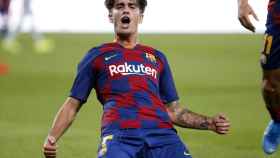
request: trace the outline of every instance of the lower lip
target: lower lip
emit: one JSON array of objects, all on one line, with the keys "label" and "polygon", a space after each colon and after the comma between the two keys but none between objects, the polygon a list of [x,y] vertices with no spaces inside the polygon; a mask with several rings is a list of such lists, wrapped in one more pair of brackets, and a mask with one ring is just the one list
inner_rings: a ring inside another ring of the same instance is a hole
[{"label": "lower lip", "polygon": [[127,23],[124,24],[123,22],[121,26],[123,27],[121,28],[128,28],[129,26],[129,24]]}]

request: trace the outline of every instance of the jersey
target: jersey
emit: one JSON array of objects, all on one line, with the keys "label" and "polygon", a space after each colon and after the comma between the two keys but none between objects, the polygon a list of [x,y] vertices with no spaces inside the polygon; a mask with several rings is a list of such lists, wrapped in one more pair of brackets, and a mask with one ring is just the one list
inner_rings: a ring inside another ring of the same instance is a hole
[{"label": "jersey", "polygon": [[261,56],[261,65],[264,70],[269,70],[278,69],[280,66],[280,17],[280,1],[278,0],[270,0],[268,6],[268,12],[266,26],[266,30],[264,40],[264,45]]},{"label": "jersey", "polygon": [[267,28],[266,33],[271,35],[278,36],[280,35],[280,1],[278,0],[270,0],[268,6],[268,13],[267,17],[266,28]]},{"label": "jersey", "polygon": [[127,49],[116,43],[107,43],[90,50],[82,60],[78,66],[78,71],[72,87],[70,96],[79,100],[83,103],[85,103],[92,89],[95,89],[99,102],[103,105],[102,128],[102,134],[117,129],[150,129],[173,128],[171,121],[168,115],[164,104],[165,104],[178,100],[178,97],[170,68],[167,60],[164,54],[153,48],[138,44],[132,49]]}]

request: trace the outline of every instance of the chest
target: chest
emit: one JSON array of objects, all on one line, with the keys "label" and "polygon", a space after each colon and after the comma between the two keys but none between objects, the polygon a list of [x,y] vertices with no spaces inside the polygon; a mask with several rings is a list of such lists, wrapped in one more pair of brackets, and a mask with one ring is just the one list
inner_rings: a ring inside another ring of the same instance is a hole
[{"label": "chest", "polygon": [[137,50],[128,50],[124,51],[120,50],[116,50],[104,53],[97,58],[96,62],[93,63],[93,66],[97,74],[102,77],[108,79],[113,79],[111,80],[117,79],[133,77],[137,77],[146,78],[152,80],[157,81],[160,75],[160,73],[162,69],[162,65],[159,59],[155,55],[150,53]]}]

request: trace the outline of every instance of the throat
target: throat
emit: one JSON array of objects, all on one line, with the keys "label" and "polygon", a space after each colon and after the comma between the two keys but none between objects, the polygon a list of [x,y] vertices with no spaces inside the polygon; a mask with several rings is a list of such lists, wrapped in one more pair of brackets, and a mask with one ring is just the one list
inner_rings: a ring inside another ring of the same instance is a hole
[{"label": "throat", "polygon": [[136,39],[137,38],[128,38],[130,37],[125,38],[121,36],[117,36],[114,41],[115,42],[119,44],[123,47],[127,49],[131,49],[135,48],[138,43]]},{"label": "throat", "polygon": [[120,43],[123,47],[127,49],[131,49],[136,48],[134,47],[138,44],[136,42],[134,43]]}]

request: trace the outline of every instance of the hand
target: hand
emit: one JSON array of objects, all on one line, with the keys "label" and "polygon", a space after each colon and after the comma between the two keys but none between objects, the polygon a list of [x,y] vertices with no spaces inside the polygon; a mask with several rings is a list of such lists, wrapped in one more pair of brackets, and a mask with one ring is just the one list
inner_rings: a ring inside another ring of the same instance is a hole
[{"label": "hand", "polygon": [[211,125],[210,127],[212,127],[209,129],[219,134],[227,134],[229,130],[230,126],[230,123],[224,114],[219,114],[211,118]]},{"label": "hand", "polygon": [[248,3],[249,2],[240,2],[238,6],[238,18],[240,22],[242,25],[243,26],[249,30],[253,32],[255,32],[255,28],[251,21],[249,17],[249,15],[251,15],[255,18],[254,19],[258,21],[259,20],[257,16],[252,8]]},{"label": "hand", "polygon": [[48,136],[46,139],[46,140],[43,146],[43,150],[45,157],[46,158],[56,158],[57,148],[56,143],[56,139],[52,136]]}]

